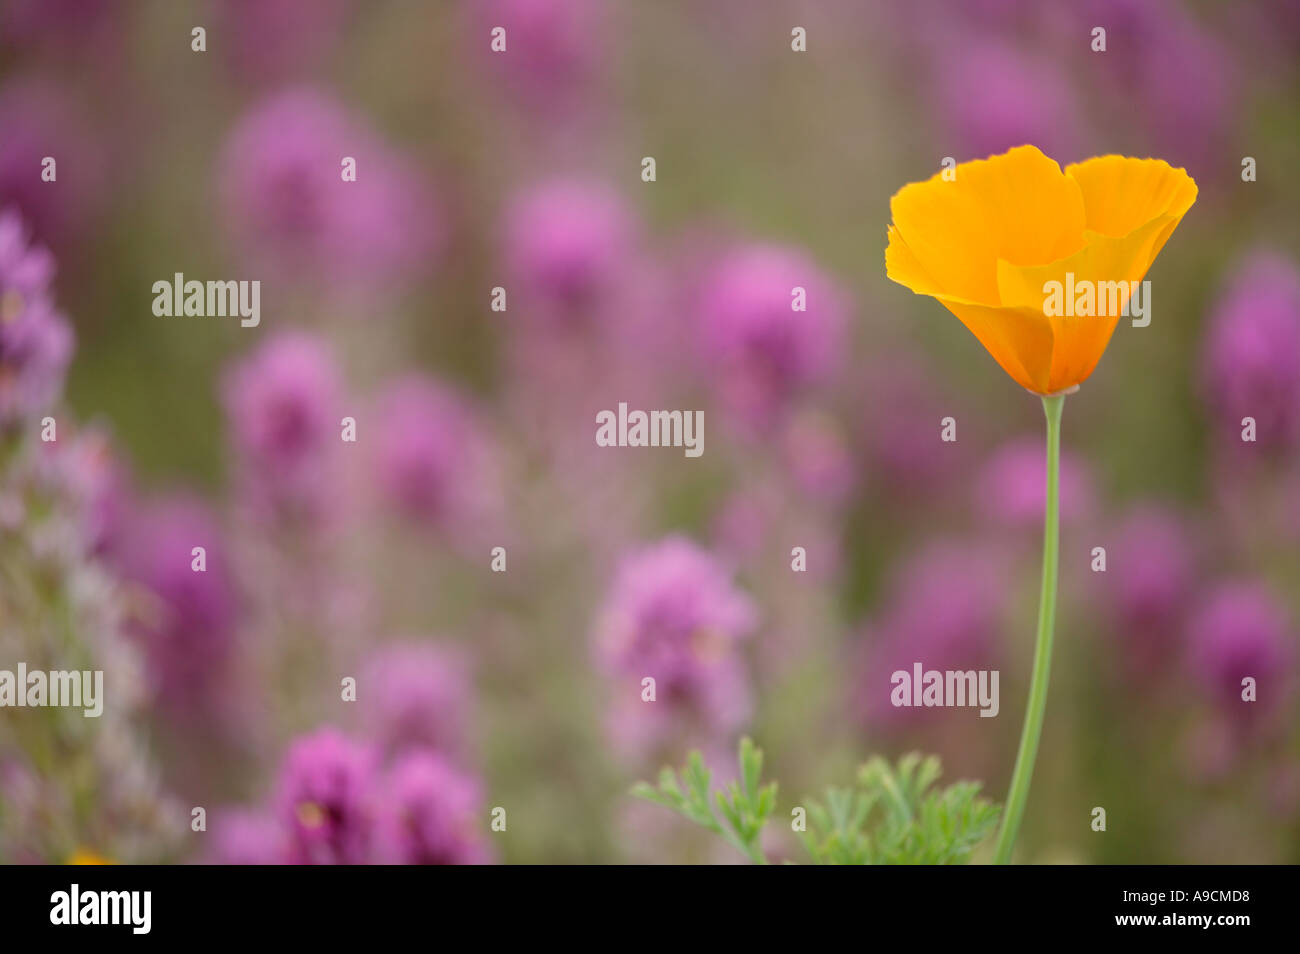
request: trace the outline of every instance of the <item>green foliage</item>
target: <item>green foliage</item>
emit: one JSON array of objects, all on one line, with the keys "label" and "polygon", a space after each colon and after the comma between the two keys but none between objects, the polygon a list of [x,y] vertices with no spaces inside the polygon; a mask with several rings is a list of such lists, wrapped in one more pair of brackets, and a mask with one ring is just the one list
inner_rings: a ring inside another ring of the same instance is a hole
[{"label": "green foliage", "polygon": [[825,806],[815,802],[808,804],[809,830],[801,835],[812,861],[822,864],[957,864],[966,862],[977,845],[994,831],[1000,813],[999,806],[979,797],[979,782],[959,782],[946,788],[931,788],[942,773],[939,759],[914,753],[904,756],[894,769],[882,758],[873,758],[858,772],[857,789],[828,789]]},{"label": "green foliage", "polygon": [[[873,758],[859,770],[856,788],[828,788],[824,802],[809,801],[806,806],[807,830],[798,833],[813,863],[820,864],[964,864],[978,844],[993,832],[1001,812],[998,806],[979,796],[979,782],[959,782],[946,788],[933,788],[941,773],[940,760],[912,753],[903,757],[895,768],[881,758]],[[760,785],[763,754],[747,737],[739,743],[740,783],[732,783],[728,790],[709,791],[711,776],[698,750],[691,753],[680,775],[665,767],[657,788],[643,782],[634,787],[631,794],[665,806],[718,834],[757,863],[767,863],[760,845],[762,830],[775,808],[776,782]]]},{"label": "green foliage", "polygon": [[763,754],[747,737],[741,740],[739,748],[740,782],[732,782],[727,790],[710,791],[711,774],[698,751],[692,751],[680,777],[670,768],[663,768],[657,789],[645,782],[635,785],[631,794],[665,806],[721,836],[756,863],[768,863],[760,845],[761,832],[775,806],[777,783],[760,786]]}]

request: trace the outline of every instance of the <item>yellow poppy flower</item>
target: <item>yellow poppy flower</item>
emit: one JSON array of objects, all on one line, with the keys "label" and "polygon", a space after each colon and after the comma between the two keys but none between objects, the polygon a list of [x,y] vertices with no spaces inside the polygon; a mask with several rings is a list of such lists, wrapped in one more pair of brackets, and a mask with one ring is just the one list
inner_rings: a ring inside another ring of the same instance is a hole
[{"label": "yellow poppy flower", "polygon": [[[1106,155],[1062,168],[1034,146],[1024,145],[988,159],[963,163],[924,182],[905,185],[892,199],[886,263],[887,276],[918,294],[934,297],[965,324],[1008,374],[1029,391],[1045,395],[1067,391],[1089,377],[1100,359],[1136,282],[1141,282],[1158,253],[1198,195],[1193,178],[1163,161]],[[1051,281],[1066,289],[1092,286],[1099,306],[1106,288],[1121,290],[1102,315],[1061,311],[1046,304]]]},{"label": "yellow poppy flower", "polygon": [[86,848],[79,848],[73,854],[66,863],[70,865],[112,865],[114,862]]}]

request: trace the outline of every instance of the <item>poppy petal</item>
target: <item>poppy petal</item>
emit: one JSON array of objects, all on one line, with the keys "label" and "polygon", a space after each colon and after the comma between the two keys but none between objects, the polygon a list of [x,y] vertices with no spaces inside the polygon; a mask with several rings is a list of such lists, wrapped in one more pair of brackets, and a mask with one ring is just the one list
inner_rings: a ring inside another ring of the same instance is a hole
[{"label": "poppy petal", "polygon": [[944,294],[980,304],[998,305],[997,259],[1028,265],[1055,261],[1082,248],[1085,219],[1083,199],[1078,183],[1063,174],[1058,164],[1033,146],[1020,146],[1002,155],[961,164],[955,169],[955,178],[946,181],[940,172],[927,181],[906,185],[890,200],[894,227],[907,246],[915,267],[909,274],[922,270]]},{"label": "poppy petal", "polygon": [[1053,328],[1040,309],[991,306],[940,297],[939,301],[969,329],[1004,370],[1026,389],[1047,394],[1048,375],[1053,349]]},{"label": "poppy petal", "polygon": [[1079,184],[1085,205],[1088,230],[1115,237],[1124,236],[1161,215],[1174,215],[1176,224],[1197,199],[1198,187],[1184,169],[1173,167],[1163,160],[1129,158],[1113,154],[1066,166],[1065,174]]},{"label": "poppy petal", "polygon": [[1047,282],[1058,282],[1061,289],[1067,288],[1067,275],[1073,276],[1069,284],[1080,289],[1086,281],[1092,287],[1093,315],[1059,314],[1048,318],[1053,329],[1054,346],[1047,388],[1047,394],[1081,382],[1093,372],[1128,302],[1132,282],[1143,280],[1155,256],[1155,249],[1164,243],[1177,223],[1172,215],[1162,215],[1124,237],[1116,237],[1088,232],[1086,247],[1074,255],[1050,265],[1025,268],[999,261],[999,287],[1005,302],[1043,312]]}]

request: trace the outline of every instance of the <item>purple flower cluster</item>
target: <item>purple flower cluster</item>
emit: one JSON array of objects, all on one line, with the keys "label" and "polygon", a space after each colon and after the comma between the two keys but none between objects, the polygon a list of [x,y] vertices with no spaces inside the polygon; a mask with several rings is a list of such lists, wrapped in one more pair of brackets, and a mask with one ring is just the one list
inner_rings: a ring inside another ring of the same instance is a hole
[{"label": "purple flower cluster", "polygon": [[1001,554],[983,545],[946,541],[930,544],[905,562],[896,575],[887,601],[876,618],[868,623],[861,647],[856,711],[868,724],[888,726],[918,720],[927,710],[891,706],[891,674],[901,670],[910,674],[918,662],[924,671],[997,669],[1005,651],[1001,635],[1006,614],[1004,579],[1009,563]]},{"label": "purple flower cluster", "polygon": [[1118,645],[1127,675],[1147,681],[1168,672],[1170,659],[1177,658],[1183,648],[1182,642],[1198,579],[1197,554],[1192,531],[1183,518],[1164,507],[1149,505],[1134,509],[1119,525],[1113,542],[1107,549],[1106,585],[1111,595],[1116,616]]},{"label": "purple flower cluster", "polygon": [[232,811],[217,819],[212,861],[228,864],[481,864],[492,860],[485,833],[489,824],[478,780],[444,755],[427,749],[413,749],[386,764],[379,749],[326,727],[296,740],[290,747],[280,769],[271,806],[265,811]]},{"label": "purple flower cluster", "polygon": [[101,555],[113,552],[121,544],[121,532],[126,522],[129,501],[127,472],[114,451],[109,435],[103,428],[92,426],[73,431],[70,422],[65,420],[60,426],[56,421],[51,432],[57,432],[57,440],[43,441],[36,462],[40,485],[66,502],[76,516],[82,553]]},{"label": "purple flower cluster", "polygon": [[[751,600],[737,588],[726,568],[714,557],[686,538],[673,536],[628,553],[621,562],[597,620],[594,635],[599,659],[618,690],[610,721],[615,739],[634,760],[671,740],[700,744],[712,739],[725,738],[742,726],[749,714],[749,687],[738,645],[756,629],[756,610]],[[645,679],[654,679],[654,702],[647,701]]]},{"label": "purple flower cluster", "polygon": [[[1109,24],[1107,54],[1094,54],[1092,60],[1108,99],[1127,114],[1140,118],[1152,150],[1178,155],[1198,182],[1215,182],[1214,164],[1223,161],[1215,146],[1230,136],[1238,87],[1235,71],[1212,27],[1200,23],[1182,5],[1166,0],[1105,0],[1093,9],[1074,11],[1068,25],[1086,35],[1095,24]],[[1122,54],[1141,50],[1140,56]]]},{"label": "purple flower cluster", "polygon": [[702,292],[699,307],[703,357],[723,405],[747,425],[763,428],[783,416],[800,396],[832,377],[838,368],[848,315],[848,302],[844,291],[803,252],[772,245],[749,245],[725,253]]},{"label": "purple flower cluster", "polygon": [[281,767],[275,799],[275,816],[288,833],[288,862],[299,864],[359,864],[370,859],[375,835],[376,810],[374,785],[378,766],[375,754],[370,748],[330,729],[324,729],[296,741],[290,748]]},{"label": "purple flower cluster", "polygon": [[427,752],[418,752],[403,757],[391,769],[387,783],[390,789],[390,800],[380,818],[381,857],[402,864],[446,865],[486,863],[492,857],[480,833],[486,827],[487,819],[481,809],[482,795],[476,781],[441,756]]},{"label": "purple flower cluster", "polygon": [[1204,349],[1204,379],[1211,410],[1224,430],[1227,446],[1240,446],[1244,417],[1255,419],[1257,442],[1269,448],[1284,449],[1300,446],[1300,272],[1293,263],[1271,252],[1256,252],[1237,269],[1212,312]]},{"label": "purple flower cluster", "polygon": [[[326,95],[304,87],[278,93],[257,105],[232,131],[223,152],[219,197],[232,244],[258,273],[269,271],[303,285],[322,285],[330,289],[363,287],[374,294],[409,280],[426,265],[440,241],[441,227],[433,194],[412,166]],[[356,160],[355,181],[344,179],[346,159]]]},{"label": "purple flower cluster", "polygon": [[351,0],[222,0],[215,9],[217,30],[221,38],[220,51],[227,59],[232,76],[239,80],[269,84],[299,77],[309,73],[328,57],[341,37],[353,4]]},{"label": "purple flower cluster", "polygon": [[178,497],[136,506],[126,519],[123,537],[117,543],[113,557],[122,574],[143,588],[133,628],[143,647],[155,696],[174,711],[208,712],[219,697],[216,690],[229,687],[225,680],[236,646],[237,605],[235,583],[224,539],[215,517],[204,504],[192,498]]},{"label": "purple flower cluster", "polygon": [[260,512],[316,519],[324,516],[331,502],[329,492],[334,484],[334,460],[341,434],[342,383],[339,371],[328,347],[319,339],[306,333],[289,331],[268,338],[255,352],[229,368],[223,381],[222,394],[230,424],[232,442],[245,469],[243,480],[250,500]]},{"label": "purple flower cluster", "polygon": [[[964,443],[935,441],[934,436],[943,419],[953,412],[945,404],[933,370],[915,356],[898,349],[885,358],[866,363],[855,387],[855,399],[860,409],[860,425],[855,436],[862,447],[871,479],[895,499],[912,494],[933,492],[942,487],[947,479],[961,470]],[[879,414],[879,408],[889,408],[891,413]]]},{"label": "purple flower cluster", "polygon": [[1027,142],[1034,143],[1050,155],[1072,155],[1076,153],[1079,109],[1063,75],[1050,64],[1020,52],[1013,45],[992,38],[968,35],[951,44],[949,55],[943,56],[937,82],[936,98],[949,130],[955,133],[954,158],[984,158]]},{"label": "purple flower cluster", "polygon": [[423,643],[409,643],[381,650],[370,659],[360,681],[367,687],[360,703],[369,735],[388,753],[406,752],[415,749],[424,749],[452,757],[463,756],[466,747],[468,700],[468,678],[464,659]]},{"label": "purple flower cluster", "polygon": [[[95,140],[85,132],[87,124],[60,90],[45,82],[38,81],[6,86],[0,92],[0,128],[5,131],[0,147],[0,209],[14,206],[41,241],[60,251],[85,237],[85,232],[103,206],[104,155]],[[53,180],[43,178],[46,174],[58,176]],[[52,158],[54,166],[45,165]]]},{"label": "purple flower cluster", "polygon": [[566,179],[541,183],[517,196],[507,214],[503,241],[505,261],[516,292],[516,309],[523,312],[527,321],[541,323],[551,331],[578,328],[603,319],[633,249],[634,227],[632,216],[619,196],[609,188],[583,181]]},{"label": "purple flower cluster", "polygon": [[[1041,530],[1046,501],[1046,455],[1041,440],[1018,439],[996,449],[976,477],[974,494],[976,506],[991,523],[1016,529]],[[1059,496],[1060,518],[1063,523],[1074,523],[1087,517],[1094,510],[1094,496],[1089,475],[1082,462],[1068,451],[1063,450],[1059,464]]]},{"label": "purple flower cluster", "polygon": [[408,376],[389,383],[377,399],[373,460],[377,485],[385,501],[405,519],[446,532],[457,542],[478,537],[486,525],[496,525],[501,492],[493,451],[485,437],[482,424],[466,399],[435,379],[424,376]]},{"label": "purple flower cluster", "polygon": [[[1225,583],[1213,590],[1205,597],[1194,616],[1189,635],[1191,661],[1194,672],[1217,706],[1234,721],[1249,722],[1266,717],[1282,709],[1294,690],[1295,633],[1290,627],[1285,609],[1262,587],[1253,583]],[[1249,700],[1246,679],[1254,682],[1254,697]]]},{"label": "purple flower cluster", "polygon": [[66,320],[55,307],[51,287],[55,262],[47,250],[30,246],[22,220],[12,211],[0,212],[0,431],[22,422],[34,426],[34,418],[54,410],[52,405],[61,392],[63,379],[74,348],[73,334]]},{"label": "purple flower cluster", "polygon": [[595,75],[600,66],[603,5],[597,0],[484,0],[473,5],[472,29],[476,35],[487,36],[496,28],[504,30],[505,50],[495,50],[485,43],[483,67],[506,95],[522,107],[556,113],[571,105]]}]

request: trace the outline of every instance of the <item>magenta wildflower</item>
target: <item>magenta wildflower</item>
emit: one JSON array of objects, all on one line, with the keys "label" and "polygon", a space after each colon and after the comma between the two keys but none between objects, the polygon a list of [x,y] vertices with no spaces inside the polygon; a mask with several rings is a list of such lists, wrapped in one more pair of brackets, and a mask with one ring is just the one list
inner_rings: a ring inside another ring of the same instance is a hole
[{"label": "magenta wildflower", "polygon": [[259,811],[233,811],[214,818],[212,833],[213,846],[208,857],[210,863],[225,865],[274,865],[287,863],[289,855],[285,828],[269,815]]},{"label": "magenta wildflower", "polygon": [[340,445],[342,385],[333,357],[323,341],[305,333],[292,331],[280,333],[264,341],[255,352],[232,366],[224,376],[222,391],[234,445],[248,471],[248,484],[258,503],[274,511],[285,509],[317,516],[326,504],[325,496],[331,481],[330,455]]},{"label": "magenta wildflower", "polygon": [[364,689],[359,704],[373,737],[388,753],[420,748],[453,756],[461,755],[464,749],[470,690],[463,660],[438,647],[417,643],[407,643],[383,648],[368,661],[361,680]]},{"label": "magenta wildflower", "polygon": [[[287,276],[302,283],[373,288],[411,279],[426,266],[441,233],[432,197],[418,174],[338,105],[320,93],[302,88],[276,94],[256,107],[231,132],[221,164],[220,200],[235,247],[245,254],[250,266]],[[356,159],[356,181],[343,179],[343,161]]]},{"label": "magenta wildflower", "polygon": [[882,610],[868,628],[869,641],[862,648],[864,659],[858,693],[858,712],[871,722],[884,723],[921,717],[929,710],[897,707],[892,704],[893,674],[903,670],[911,680],[916,663],[926,670],[957,671],[996,669],[1003,651],[1002,634],[1004,614],[1004,560],[987,547],[957,542],[933,543],[907,560],[896,574]]},{"label": "magenta wildflower", "polygon": [[[39,82],[23,82],[0,89],[0,151],[0,209],[15,206],[39,240],[62,252],[68,245],[85,236],[103,205],[104,159],[100,142],[86,132],[86,122],[60,90]],[[58,176],[54,182],[42,178],[48,167]],[[54,167],[45,166],[46,157],[56,160]]]},{"label": "magenta wildflower", "polygon": [[461,538],[492,519],[500,501],[493,453],[467,400],[433,378],[411,375],[391,383],[380,395],[376,405],[374,465],[379,486],[387,501],[406,517]]},{"label": "magenta wildflower", "polygon": [[277,792],[278,815],[289,831],[289,860],[299,864],[359,864],[373,861],[376,816],[375,803],[378,765],[376,755],[369,747],[351,740],[332,728],[323,728],[294,742],[281,769]]},{"label": "magenta wildflower", "polygon": [[[951,408],[935,390],[936,375],[932,369],[909,353],[894,349],[865,367],[855,387],[856,404],[862,409],[859,436],[864,449],[866,471],[874,479],[878,479],[895,499],[900,495],[929,491],[946,478],[962,472],[964,462],[964,443],[934,440],[943,419],[952,414]],[[880,413],[880,408],[890,408],[889,413]]]},{"label": "magenta wildflower", "polygon": [[504,240],[506,262],[518,290],[516,305],[529,319],[554,326],[563,326],[609,316],[598,313],[608,304],[626,268],[634,237],[633,219],[621,197],[603,185],[576,180],[556,180],[537,185],[517,197],[507,215]]},{"label": "magenta wildflower", "polygon": [[941,111],[947,120],[945,128],[955,134],[954,157],[960,160],[995,155],[1026,142],[1034,143],[1051,155],[1072,155],[1076,150],[1077,109],[1061,71],[1051,63],[1032,59],[1006,43],[966,32],[946,45],[938,63],[938,98]]},{"label": "magenta wildflower", "polygon": [[481,805],[482,798],[478,781],[438,754],[420,750],[404,757],[390,770],[385,786],[385,800],[380,822],[380,836],[385,859],[402,864],[448,865],[485,863],[491,859],[484,837],[488,819]]},{"label": "magenta wildflower", "polygon": [[[1194,614],[1189,637],[1192,667],[1211,697],[1220,709],[1240,722],[1253,721],[1252,716],[1277,711],[1293,688],[1290,669],[1295,653],[1295,635],[1283,607],[1261,586],[1249,583],[1222,584]],[[1254,681],[1254,701],[1246,701],[1246,678]]]},{"label": "magenta wildflower", "polygon": [[[1001,526],[1028,530],[1041,529],[1042,515],[1045,506],[1046,462],[1041,442],[1016,439],[996,449],[976,478],[975,500],[986,518]],[[1083,461],[1063,450],[1060,461],[1060,510],[1062,522],[1067,523],[1081,519],[1094,510],[1094,495],[1090,476]]]},{"label": "magenta wildflower", "polygon": [[[737,646],[756,628],[754,604],[734,584],[728,571],[714,557],[683,537],[671,537],[628,554],[623,560],[596,623],[595,640],[599,656],[619,689],[611,717],[612,734],[631,750],[641,752],[676,731],[698,732],[710,736],[736,730],[749,715],[749,690]],[[655,679],[656,704],[650,706],[640,699],[646,677]]]},{"label": "magenta wildflower", "polygon": [[713,662],[729,655],[753,630],[756,622],[754,604],[734,585],[729,572],[708,553],[684,537],[671,537],[628,554],[620,565],[597,625],[598,644],[607,662],[617,671],[653,674],[663,684],[689,684]]},{"label": "magenta wildflower", "polygon": [[[556,113],[572,105],[576,96],[589,87],[599,66],[604,5],[597,0],[482,0],[474,5],[474,28],[482,38],[483,65],[498,81],[502,89],[522,106]],[[499,27],[504,30],[505,51],[494,51],[491,46],[491,31]]]},{"label": "magenta wildflower", "polygon": [[1175,514],[1161,508],[1150,506],[1135,511],[1124,520],[1107,552],[1107,569],[1099,584],[1111,591],[1118,622],[1118,634],[1131,675],[1150,676],[1167,669],[1168,661],[1180,641],[1184,624],[1197,580],[1194,548],[1190,532],[1185,522]]},{"label": "magenta wildflower", "polygon": [[1204,378],[1211,409],[1220,422],[1229,446],[1240,446],[1244,417],[1254,418],[1257,443],[1270,448],[1293,447],[1300,443],[1300,270],[1289,260],[1268,252],[1257,252],[1238,269],[1212,312],[1204,350]]},{"label": "magenta wildflower", "polygon": [[269,83],[301,77],[320,65],[332,51],[341,38],[352,4],[351,0],[220,0],[216,8],[220,51],[227,59],[236,78]]},{"label": "magenta wildflower", "polygon": [[202,709],[211,702],[229,663],[235,645],[236,593],[222,533],[210,510],[199,501],[181,496],[149,503],[129,515],[115,557],[124,575],[144,587],[151,595],[140,609],[133,629],[143,645],[152,685],[157,696],[172,707]]},{"label": "magenta wildflower", "polygon": [[0,212],[0,429],[21,420],[53,410],[52,403],[61,392],[65,373],[73,352],[73,333],[67,321],[55,308],[50,287],[54,270],[53,258],[46,250],[29,246],[22,220],[12,211]]},{"label": "magenta wildflower", "polygon": [[725,406],[748,424],[763,427],[782,415],[793,400],[833,373],[840,357],[848,311],[847,298],[838,285],[803,252],[771,245],[744,246],[724,256],[705,285],[700,305],[704,357],[708,361],[709,377]]},{"label": "magenta wildflower", "polygon": [[827,415],[809,412],[793,417],[783,435],[783,456],[796,487],[823,507],[835,509],[846,501],[855,488],[859,477],[859,469],[838,423]]}]

